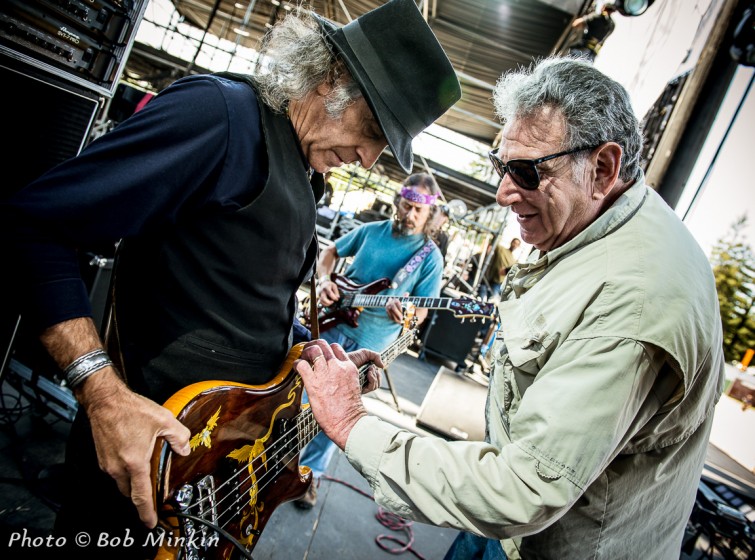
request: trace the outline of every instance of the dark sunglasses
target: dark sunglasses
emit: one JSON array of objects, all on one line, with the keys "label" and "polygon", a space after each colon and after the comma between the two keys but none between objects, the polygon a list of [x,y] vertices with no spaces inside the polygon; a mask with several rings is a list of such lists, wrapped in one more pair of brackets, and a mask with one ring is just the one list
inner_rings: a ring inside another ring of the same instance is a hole
[{"label": "dark sunglasses", "polygon": [[489,156],[494,168],[502,180],[508,171],[513,182],[520,187],[526,190],[536,190],[539,186],[541,179],[536,166],[546,161],[567,155],[587,150],[593,150],[603,144],[603,142],[593,146],[585,146],[532,160],[528,159],[514,159],[505,163],[496,155],[497,149],[491,150]]}]

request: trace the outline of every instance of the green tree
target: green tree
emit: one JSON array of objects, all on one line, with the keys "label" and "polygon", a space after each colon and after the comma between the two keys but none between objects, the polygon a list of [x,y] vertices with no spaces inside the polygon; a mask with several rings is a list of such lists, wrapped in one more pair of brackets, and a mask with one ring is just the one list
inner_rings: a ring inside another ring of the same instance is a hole
[{"label": "green tree", "polygon": [[747,215],[745,214],[733,223],[730,229],[715,245],[712,251],[711,258],[718,296],[723,327],[724,353],[727,361],[741,360],[749,347],[755,349],[755,256],[750,246],[745,242],[743,232],[747,223]]}]

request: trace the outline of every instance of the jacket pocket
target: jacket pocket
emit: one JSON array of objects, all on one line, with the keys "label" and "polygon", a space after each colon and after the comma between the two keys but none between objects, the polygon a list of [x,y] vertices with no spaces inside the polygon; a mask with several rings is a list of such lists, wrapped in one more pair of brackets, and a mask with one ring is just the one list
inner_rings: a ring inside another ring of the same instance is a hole
[{"label": "jacket pocket", "polygon": [[515,371],[535,376],[546,363],[559,337],[558,333],[549,332],[546,318],[541,314],[530,317],[525,315],[520,300],[515,300],[500,305],[499,310],[502,324],[499,330],[502,334],[504,345],[504,356],[506,353]]}]

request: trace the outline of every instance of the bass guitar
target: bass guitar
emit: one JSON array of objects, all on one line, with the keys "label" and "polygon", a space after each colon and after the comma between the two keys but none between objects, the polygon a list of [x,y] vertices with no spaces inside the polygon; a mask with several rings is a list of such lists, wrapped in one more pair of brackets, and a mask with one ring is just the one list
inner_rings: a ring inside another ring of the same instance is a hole
[{"label": "bass guitar", "polygon": [[449,310],[459,319],[493,319],[496,309],[494,303],[484,303],[469,297],[458,298],[438,297],[440,298],[425,297],[377,295],[379,292],[391,286],[390,278],[384,278],[365,284],[358,284],[336,273],[331,273],[331,279],[338,287],[340,294],[340,299],[332,305],[325,307],[318,312],[318,325],[321,333],[343,323],[355,328],[358,326],[358,318],[363,308],[368,307],[385,307],[390,299],[395,297],[403,304],[410,304],[418,308]]},{"label": "bass guitar", "polygon": [[[294,361],[299,358],[304,347],[303,342],[293,347],[275,378],[265,385],[250,385],[219,381],[209,381],[191,384],[176,393],[163,404],[191,431],[190,454],[186,457],[173,453],[168,443],[158,444],[152,458],[153,486],[161,531],[154,541],[158,548],[155,559],[176,560],[180,558],[207,560],[234,558],[249,558],[268,520],[279,505],[303,496],[312,480],[311,469],[299,465],[299,452],[320,430],[308,404],[301,403],[303,385],[300,377],[293,369]],[[416,329],[405,326],[401,336],[380,354],[385,367],[409,348],[417,335]],[[360,381],[363,385],[369,364],[359,368]]]}]

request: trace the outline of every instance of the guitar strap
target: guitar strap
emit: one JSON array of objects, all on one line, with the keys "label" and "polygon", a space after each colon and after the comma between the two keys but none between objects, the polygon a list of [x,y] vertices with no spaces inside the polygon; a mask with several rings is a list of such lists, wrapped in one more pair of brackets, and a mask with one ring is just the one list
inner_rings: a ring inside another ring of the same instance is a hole
[{"label": "guitar strap", "polygon": [[313,240],[316,245],[316,257],[314,261],[312,273],[310,279],[310,301],[309,305],[310,317],[310,330],[312,340],[319,339],[318,305],[318,298],[316,290],[317,264],[319,260],[319,243],[316,232]]},{"label": "guitar strap", "polygon": [[391,287],[395,289],[402,284],[419,265],[426,256],[431,253],[435,245],[434,241],[432,239],[428,239],[427,243],[422,246],[407,262],[396,274],[393,279]]},{"label": "guitar strap", "polygon": [[116,300],[115,296],[116,278],[118,271],[120,248],[124,240],[119,240],[116,245],[113,262],[108,294],[108,301],[106,307],[106,314],[104,318],[100,333],[103,339],[106,352],[107,352],[114,364],[116,371],[128,386],[128,381],[125,366],[116,314]]}]

